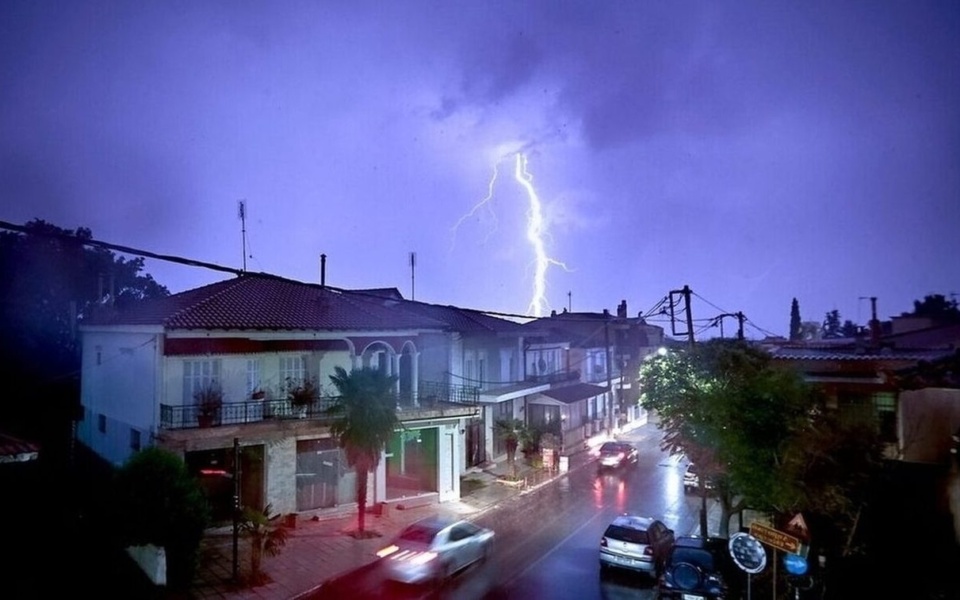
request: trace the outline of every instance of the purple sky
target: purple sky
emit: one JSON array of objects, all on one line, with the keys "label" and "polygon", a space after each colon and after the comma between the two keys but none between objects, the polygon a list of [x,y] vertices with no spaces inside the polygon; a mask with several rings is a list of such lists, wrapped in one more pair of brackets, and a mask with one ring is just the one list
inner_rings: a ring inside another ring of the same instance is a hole
[{"label": "purple sky", "polygon": [[[871,317],[867,296],[877,296],[879,317],[896,316],[927,295],[960,292],[960,4],[955,1],[735,2],[250,2],[63,2],[4,0],[0,10],[0,219],[21,224],[38,217],[63,228],[88,227],[102,241],[239,268],[243,261],[237,201],[247,201],[247,269],[317,282],[321,253],[327,254],[326,283],[339,287],[396,287],[411,297],[410,252],[417,252],[415,299],[527,315],[534,294],[535,254],[526,234],[529,198],[513,176],[511,153],[523,152],[543,209],[545,251],[568,267],[546,270],[548,308],[599,311],[627,300],[630,315],[648,310],[671,291],[690,285],[697,320],[741,310],[750,321],[747,337],[787,333],[791,299],[798,298],[803,319],[820,321],[830,309],[862,325]],[[225,278],[223,274],[149,259],[145,270],[175,292]],[[488,204],[470,213],[483,198],[498,158],[501,175]]]}]

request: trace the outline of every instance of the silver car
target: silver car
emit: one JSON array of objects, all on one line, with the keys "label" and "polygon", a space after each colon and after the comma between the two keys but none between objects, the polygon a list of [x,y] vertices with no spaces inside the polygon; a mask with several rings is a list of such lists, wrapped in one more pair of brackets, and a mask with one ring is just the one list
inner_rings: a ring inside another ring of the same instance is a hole
[{"label": "silver car", "polygon": [[655,578],[659,575],[666,555],[674,541],[674,532],[662,522],[654,518],[634,515],[620,515],[606,529],[600,542],[600,563],[601,571],[613,567],[641,572]]},{"label": "silver car", "polygon": [[489,558],[495,532],[464,520],[458,520],[438,516],[420,520],[406,527],[389,545],[376,553],[382,560],[388,578],[398,582],[414,584],[440,582],[471,565]]}]

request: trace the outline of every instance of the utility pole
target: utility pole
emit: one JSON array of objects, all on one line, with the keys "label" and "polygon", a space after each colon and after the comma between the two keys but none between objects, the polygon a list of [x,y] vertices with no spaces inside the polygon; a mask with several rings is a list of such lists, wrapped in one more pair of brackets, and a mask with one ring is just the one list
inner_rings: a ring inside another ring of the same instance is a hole
[{"label": "utility pole", "polygon": [[233,438],[234,463],[233,482],[233,521],[232,544],[232,574],[234,582],[239,582],[239,553],[238,548],[240,517],[241,468],[240,462],[241,458],[239,438]]},{"label": "utility pole", "polygon": [[608,435],[612,436],[614,427],[613,402],[613,397],[611,363],[609,333],[609,320],[610,318],[609,311],[604,309],[604,328],[605,352],[607,379],[606,406],[608,430]]},{"label": "utility pole", "polygon": [[[685,285],[682,290],[674,290],[670,292],[670,310],[672,331],[674,336],[683,335],[687,335],[689,344],[692,348],[695,343],[693,327],[693,322],[690,298],[692,292],[688,285]],[[678,333],[676,327],[676,317],[674,309],[675,304],[674,295],[682,295],[684,302],[686,317],[686,321],[687,331],[682,333]]]},{"label": "utility pole", "polygon": [[716,319],[715,324],[719,323],[721,331],[721,338],[724,338],[723,327],[723,319],[727,317],[734,317],[738,319],[739,325],[737,339],[742,340],[744,339],[744,333],[743,328],[745,317],[741,311],[736,313],[726,313],[719,315]]}]

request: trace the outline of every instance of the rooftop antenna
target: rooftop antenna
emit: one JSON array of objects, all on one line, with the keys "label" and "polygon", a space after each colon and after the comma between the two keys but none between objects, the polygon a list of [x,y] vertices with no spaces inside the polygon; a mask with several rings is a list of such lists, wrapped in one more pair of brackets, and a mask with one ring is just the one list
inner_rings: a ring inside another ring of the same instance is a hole
[{"label": "rooftop antenna", "polygon": [[243,253],[242,270],[245,273],[247,269],[246,264],[246,236],[245,223],[246,213],[245,200],[239,200],[238,205],[238,215],[242,224],[242,249]]},{"label": "rooftop antenna", "polygon": [[415,278],[416,256],[416,252],[410,252],[409,257],[409,262],[411,270],[411,300],[415,300]]},{"label": "rooftop antenna", "polygon": [[572,313],[572,291],[568,291],[568,311]]}]

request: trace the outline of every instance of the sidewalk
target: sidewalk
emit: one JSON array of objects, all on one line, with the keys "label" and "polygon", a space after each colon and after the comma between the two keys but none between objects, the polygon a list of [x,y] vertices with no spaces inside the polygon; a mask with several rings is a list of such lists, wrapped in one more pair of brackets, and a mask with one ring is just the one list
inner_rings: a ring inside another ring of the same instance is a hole
[{"label": "sidewalk", "polygon": [[[206,599],[257,600],[295,599],[306,595],[328,579],[371,562],[376,558],[375,553],[404,527],[417,520],[435,514],[446,514],[471,519],[496,508],[502,502],[527,493],[562,477],[564,473],[531,467],[519,456],[516,461],[517,473],[523,482],[517,486],[499,480],[509,474],[506,463],[494,463],[482,469],[474,468],[461,478],[461,500],[405,509],[393,508],[382,515],[367,513],[365,528],[382,535],[368,539],[357,539],[348,534],[357,528],[357,512],[322,519],[301,517],[291,531],[286,544],[277,557],[263,556],[262,567],[270,582],[261,586],[244,588],[233,583],[233,539],[231,530],[209,533],[202,542],[200,564],[191,589],[186,594],[162,596],[169,600],[195,600]],[[581,468],[595,458],[586,450],[569,455],[569,471]],[[238,545],[239,567],[241,576],[249,571],[248,543],[241,538]]]}]

